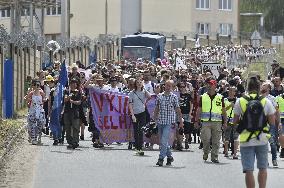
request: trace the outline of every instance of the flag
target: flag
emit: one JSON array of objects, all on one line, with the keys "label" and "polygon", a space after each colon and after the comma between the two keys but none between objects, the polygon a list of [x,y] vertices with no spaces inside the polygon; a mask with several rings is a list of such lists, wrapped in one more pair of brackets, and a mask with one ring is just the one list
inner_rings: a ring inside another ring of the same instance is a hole
[{"label": "flag", "polygon": [[60,116],[62,111],[63,101],[63,92],[64,88],[68,81],[68,75],[66,66],[65,61],[65,59],[61,66],[59,78],[58,83],[56,86],[54,93],[54,99],[51,113],[49,126],[53,134],[56,139],[60,138],[61,134]]}]

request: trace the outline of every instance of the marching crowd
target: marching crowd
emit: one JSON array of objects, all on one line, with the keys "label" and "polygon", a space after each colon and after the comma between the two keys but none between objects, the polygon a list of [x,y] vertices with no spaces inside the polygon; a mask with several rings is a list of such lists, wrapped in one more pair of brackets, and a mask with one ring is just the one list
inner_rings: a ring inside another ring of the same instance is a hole
[{"label": "marching crowd", "polygon": [[[225,46],[221,47],[206,47],[198,49],[180,49],[165,52],[165,59],[157,59],[155,63],[141,59],[133,61],[129,60],[113,61],[107,59],[85,68],[79,60],[68,68],[68,82],[63,92],[63,107],[60,120],[61,126],[59,131],[53,129],[50,120],[54,103],[54,97],[58,94],[55,89],[58,84],[61,62],[55,60],[52,66],[38,72],[37,77],[33,79],[29,77],[26,85],[27,91],[26,99],[29,108],[28,121],[29,141],[35,145],[41,143],[41,133],[51,136],[54,140],[53,145],[63,144],[66,138],[68,149],[76,149],[79,145],[79,141],[84,139],[85,126],[92,134],[92,140],[94,148],[102,148],[105,144],[100,141],[100,133],[95,124],[89,98],[89,89],[93,88],[113,92],[121,92],[129,95],[129,114],[133,123],[135,143],[128,143],[128,149],[135,147],[138,155],[144,155],[143,149],[147,147],[152,148],[153,144],[144,142],[145,127],[158,130],[160,141],[160,153],[157,164],[161,167],[167,156],[166,165],[170,165],[174,160],[170,149],[180,150],[189,149],[190,143],[199,143],[199,149],[203,149],[203,160],[207,160],[210,153],[212,163],[219,163],[219,152],[220,140],[223,144],[225,157],[229,157],[229,150],[231,150],[233,159],[238,159],[240,153],[248,187],[254,183],[253,176],[255,154],[258,162],[257,166],[260,170],[259,175],[263,178],[260,183],[265,184],[268,162],[268,142],[271,149],[273,167],[278,167],[277,160],[277,151],[281,152],[279,157],[284,158],[284,88],[282,80],[284,76],[284,70],[275,59],[272,63],[272,71],[267,80],[263,80],[256,74],[245,80],[242,76],[242,68],[236,67],[229,70],[224,63],[218,71],[219,75],[214,75],[210,69],[201,69],[202,62],[210,59],[216,61],[226,61],[236,55],[244,56],[247,61],[251,62],[252,57],[257,58],[264,54],[275,53],[274,49],[232,47]],[[145,103],[153,95],[158,95],[152,120],[150,118]],[[169,146],[169,135],[172,124],[176,124],[176,137],[173,144]],[[175,60],[178,56],[182,59],[185,67],[176,67]]]}]

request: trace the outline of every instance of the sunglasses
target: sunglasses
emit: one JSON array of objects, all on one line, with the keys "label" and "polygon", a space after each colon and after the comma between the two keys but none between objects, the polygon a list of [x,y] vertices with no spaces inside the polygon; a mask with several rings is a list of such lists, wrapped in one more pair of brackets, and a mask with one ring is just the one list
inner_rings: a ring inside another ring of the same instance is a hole
[{"label": "sunglasses", "polygon": [[180,86],[180,88],[185,88],[187,86]]}]

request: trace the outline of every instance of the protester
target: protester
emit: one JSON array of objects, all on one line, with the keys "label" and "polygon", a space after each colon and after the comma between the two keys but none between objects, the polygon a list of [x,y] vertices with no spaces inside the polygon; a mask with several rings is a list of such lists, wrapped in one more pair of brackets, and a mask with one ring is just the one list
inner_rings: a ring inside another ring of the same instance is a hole
[{"label": "protester", "polygon": [[[203,145],[203,161],[207,161],[210,150],[210,140],[212,141],[211,160],[214,163],[219,163],[218,157],[219,151],[220,140],[222,132],[221,128],[222,126],[222,116],[223,118],[223,128],[225,129],[227,126],[227,116],[225,108],[224,99],[222,95],[216,93],[217,81],[215,80],[209,80],[208,91],[201,96],[200,100],[199,109],[196,116],[200,117],[202,126],[201,129],[201,138]],[[195,126],[198,127],[200,123],[198,119],[195,123]]]},{"label": "protester", "polygon": [[129,93],[129,109],[131,116],[134,128],[135,147],[138,155],[144,155],[144,152],[142,151],[143,141],[143,132],[142,128],[146,125],[147,117],[145,116],[149,115],[149,112],[147,111],[146,104],[145,104],[147,99],[151,98],[151,96],[149,92],[144,89],[143,85],[143,81],[140,79],[136,79],[135,82],[135,89]]},{"label": "protester", "polygon": [[66,131],[66,139],[68,144],[67,148],[70,149],[74,149],[78,147],[79,145],[79,141],[80,123],[80,119],[79,110],[82,99],[81,93],[79,92],[78,87],[79,82],[76,78],[72,78],[70,81],[70,86],[69,91],[65,89],[64,96],[64,123]]},{"label": "protester", "polygon": [[[268,160],[268,136],[269,129],[266,124],[268,120],[269,126],[275,126],[275,109],[269,100],[264,97],[259,97],[260,93],[260,81],[255,77],[251,77],[248,81],[247,96],[242,97],[236,101],[234,108],[234,125],[238,124],[238,130],[241,134],[240,135],[240,148],[243,171],[246,175],[245,176],[246,185],[248,188],[255,187],[254,174],[253,176],[255,157],[257,160],[257,168],[259,169],[258,178],[259,187],[266,187],[267,174]],[[259,121],[258,117],[263,119],[263,121]],[[255,105],[255,107],[247,106],[248,105]],[[256,131],[247,131],[249,130],[258,130]],[[255,110],[251,110],[252,107]],[[239,118],[242,117],[242,120]],[[255,112],[257,113],[250,113]]]},{"label": "protester", "polygon": [[27,120],[28,118],[28,125],[29,139],[33,145],[41,144],[41,131],[45,124],[46,119],[45,118],[45,112],[43,108],[43,104],[46,100],[45,95],[43,91],[40,87],[40,82],[41,81],[33,79],[35,80],[32,80],[32,85],[33,89],[26,97],[29,108],[28,115]]},{"label": "protester", "polygon": [[154,112],[154,118],[157,124],[159,132],[160,140],[160,153],[158,161],[155,165],[162,166],[163,166],[163,162],[165,157],[167,157],[167,161],[166,165],[171,165],[171,163],[175,160],[173,159],[169,144],[169,138],[172,126],[176,123],[176,114],[178,115],[179,119],[179,128],[182,129],[183,125],[182,114],[179,106],[178,97],[174,94],[172,92],[173,87],[174,83],[172,80],[166,80],[164,86],[164,92],[160,94],[157,96],[156,105]]},{"label": "protester", "polygon": [[227,116],[227,127],[224,131],[225,142],[224,145],[224,151],[225,157],[229,157],[228,151],[229,145],[230,140],[231,142],[231,135],[233,135],[233,143],[232,141],[233,148],[232,146],[233,150],[232,155],[233,155],[233,159],[238,159],[237,152],[239,144],[238,138],[239,140],[239,135],[237,131],[236,130],[236,126],[233,125],[234,111],[233,113],[235,103],[237,99],[236,96],[236,88],[235,86],[231,86],[229,87],[228,98],[225,98],[225,104]]}]

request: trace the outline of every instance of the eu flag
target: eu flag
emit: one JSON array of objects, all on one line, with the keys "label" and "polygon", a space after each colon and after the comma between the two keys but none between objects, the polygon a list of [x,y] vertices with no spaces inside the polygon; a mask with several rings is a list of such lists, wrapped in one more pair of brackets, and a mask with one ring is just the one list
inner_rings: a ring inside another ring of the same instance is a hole
[{"label": "eu flag", "polygon": [[65,61],[65,59],[61,66],[59,78],[58,82],[55,88],[54,95],[54,100],[51,113],[49,126],[53,134],[54,139],[59,139],[61,135],[62,131],[60,123],[60,116],[62,111],[63,101],[63,91],[68,81],[68,75],[66,66]]}]

